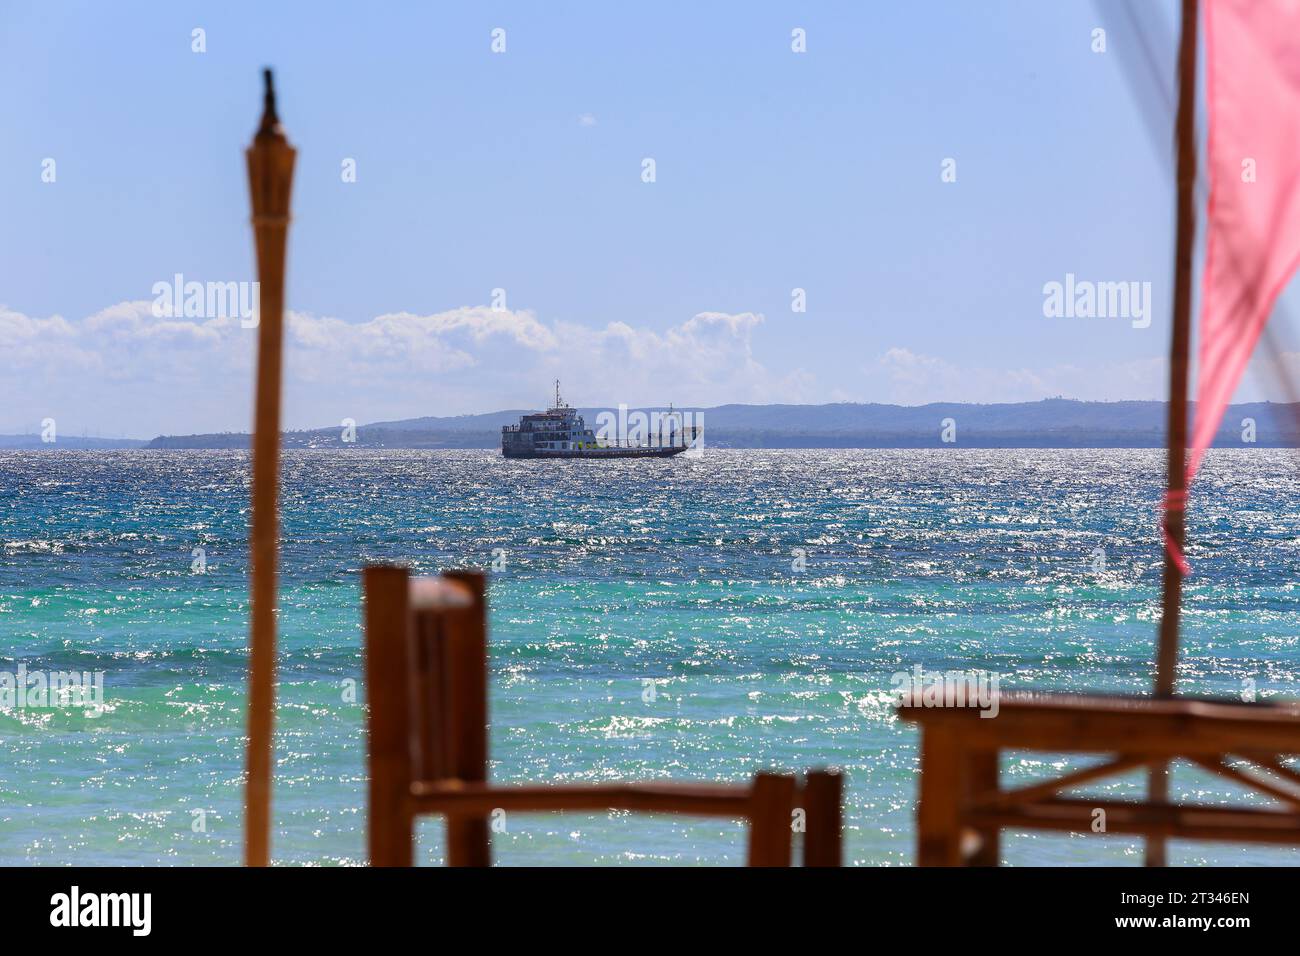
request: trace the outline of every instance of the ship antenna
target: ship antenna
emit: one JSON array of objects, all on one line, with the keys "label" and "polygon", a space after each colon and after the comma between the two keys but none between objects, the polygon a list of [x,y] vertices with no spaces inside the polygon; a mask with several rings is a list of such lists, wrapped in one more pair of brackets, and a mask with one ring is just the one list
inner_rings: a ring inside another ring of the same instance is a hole
[{"label": "ship antenna", "polygon": [[558,378],[555,381],[555,407],[557,408],[561,407],[560,386],[560,382]]}]

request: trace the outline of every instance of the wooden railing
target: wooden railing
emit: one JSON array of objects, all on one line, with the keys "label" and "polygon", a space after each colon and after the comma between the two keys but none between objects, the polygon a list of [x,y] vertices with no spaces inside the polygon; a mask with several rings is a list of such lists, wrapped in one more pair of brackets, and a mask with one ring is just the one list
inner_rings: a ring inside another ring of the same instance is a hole
[{"label": "wooden railing", "polygon": [[[922,730],[917,862],[923,865],[998,865],[1001,830],[1050,830],[1094,835],[1119,834],[1148,837],[1300,845],[1300,773],[1283,762],[1300,751],[1300,705],[1175,698],[1142,698],[1052,694],[1001,694],[996,717],[984,718],[976,707],[923,707],[918,694],[903,700],[898,716],[918,724]],[[1281,805],[1275,808],[1175,804],[1162,800],[1123,801],[1066,796],[1067,791],[1144,767],[1163,766],[1175,760],[1185,760]],[[1094,765],[1012,789],[1001,788],[999,769],[1003,753],[1014,750],[1103,756]]]}]

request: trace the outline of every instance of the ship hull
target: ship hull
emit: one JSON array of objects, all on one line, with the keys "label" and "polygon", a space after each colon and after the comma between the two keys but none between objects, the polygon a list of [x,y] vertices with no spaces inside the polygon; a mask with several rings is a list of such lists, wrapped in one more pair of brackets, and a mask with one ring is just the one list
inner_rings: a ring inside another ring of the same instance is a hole
[{"label": "ship hull", "polygon": [[502,453],[505,458],[530,459],[616,459],[639,458],[663,458],[670,457],[683,453],[688,448],[679,446],[670,447],[618,448],[554,449],[511,449],[503,448]]}]

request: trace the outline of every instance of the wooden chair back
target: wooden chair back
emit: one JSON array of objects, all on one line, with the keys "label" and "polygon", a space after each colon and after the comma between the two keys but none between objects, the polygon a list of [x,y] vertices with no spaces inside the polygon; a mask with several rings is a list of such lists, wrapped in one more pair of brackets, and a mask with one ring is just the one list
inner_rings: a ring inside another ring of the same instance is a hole
[{"label": "wooden chair back", "polygon": [[839,866],[841,777],[835,772],[811,771],[802,789],[787,775],[759,773],[749,785],[676,784],[492,787],[487,781],[488,673],[485,579],[481,572],[463,571],[413,580],[404,568],[375,565],[364,570],[366,699],[368,710],[369,813],[368,850],[373,866],[413,866],[416,816],[423,813],[443,813],[447,820],[447,862],[455,867],[490,865],[489,814],[496,808],[517,811],[620,809],[746,818],[749,823],[749,865],[790,865],[793,813],[801,809],[805,818],[804,865]]}]

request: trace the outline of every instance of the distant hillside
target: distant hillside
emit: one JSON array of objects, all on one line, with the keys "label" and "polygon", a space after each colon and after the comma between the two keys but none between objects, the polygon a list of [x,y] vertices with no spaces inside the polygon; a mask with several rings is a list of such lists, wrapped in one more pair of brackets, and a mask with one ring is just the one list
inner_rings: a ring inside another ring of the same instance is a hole
[{"label": "distant hillside", "polygon": [[[712,447],[759,448],[857,447],[864,448],[940,447],[943,421],[955,420],[959,447],[1162,447],[1164,443],[1166,404],[1154,401],[1100,403],[1051,398],[1038,402],[1003,404],[938,403],[920,406],[842,403],[823,405],[725,405],[712,408],[680,408],[703,416],[706,444]],[[515,423],[526,410],[509,410],[475,415],[417,418],[358,426],[354,448],[499,448],[501,426]],[[1267,447],[1300,447],[1300,405],[1253,403],[1230,406],[1215,444],[1240,447],[1243,418],[1255,421],[1256,445]],[[151,448],[247,448],[250,436],[239,432],[205,435],[161,436],[146,444]],[[284,433],[285,447],[344,447],[340,427]],[[590,428],[597,428],[597,414],[608,409],[580,408]]]},{"label": "distant hillside", "polygon": [[137,439],[119,439],[92,437],[58,435],[56,441],[52,443],[44,442],[39,434],[19,434],[15,435],[0,435],[0,450],[101,450],[146,447],[150,442]]}]

